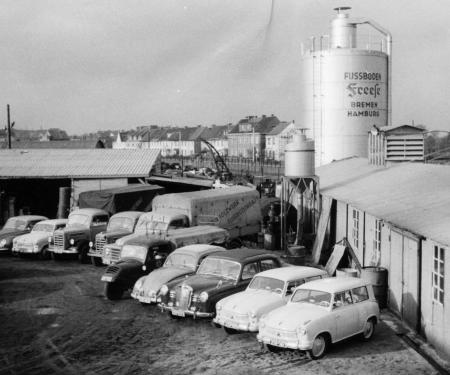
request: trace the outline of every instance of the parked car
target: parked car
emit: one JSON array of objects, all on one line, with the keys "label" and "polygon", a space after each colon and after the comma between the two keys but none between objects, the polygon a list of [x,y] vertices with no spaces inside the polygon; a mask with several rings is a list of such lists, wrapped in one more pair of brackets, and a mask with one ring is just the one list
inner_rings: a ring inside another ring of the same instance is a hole
[{"label": "parked car", "polygon": [[123,246],[120,259],[117,263],[108,266],[105,272],[101,278],[105,283],[105,296],[111,300],[116,300],[121,298],[124,292],[132,288],[137,279],[147,274],[151,271],[162,266],[168,254],[174,250],[173,244],[169,241],[161,239],[149,239],[145,237],[140,237]]},{"label": "parked car", "polygon": [[161,286],[166,283],[178,280],[179,281],[195,272],[203,259],[212,254],[222,251],[227,251],[223,247],[205,244],[195,244],[181,247],[177,249],[168,256],[162,268],[157,269],[153,271],[148,275],[142,277],[136,281],[131,296],[136,299],[145,304],[156,303]]},{"label": "parked car", "polygon": [[269,251],[242,248],[211,255],[204,259],[200,265],[195,275],[189,276],[181,282],[177,281],[163,285],[160,290],[162,310],[168,311],[171,316],[182,317],[189,315],[195,317],[213,317],[215,313],[215,307],[218,300],[245,289],[255,274],[264,270],[281,267],[282,263],[278,257]]},{"label": "parked car", "polygon": [[219,301],[216,305],[216,316],[213,321],[218,325],[223,326],[227,333],[232,333],[237,330],[254,332],[258,331],[258,323],[262,315],[286,304],[296,287],[306,282],[327,277],[328,273],[324,270],[312,267],[298,266],[266,270],[255,275],[245,291],[234,294]]},{"label": "parked car", "polygon": [[90,256],[92,264],[99,266],[103,265],[102,258],[104,245],[113,243],[118,239],[127,235],[131,234],[134,230],[139,218],[143,213],[138,211],[125,211],[114,214],[109,220],[105,231],[96,234],[95,241],[89,241],[89,249],[88,256]]},{"label": "parked car", "polygon": [[48,238],[53,236],[54,231],[65,227],[67,223],[68,219],[53,219],[51,220],[44,220],[37,223],[33,228],[30,233],[16,237],[13,241],[12,251],[13,255],[22,254],[38,254],[40,259],[50,259],[50,254],[48,251]]},{"label": "parked car", "polygon": [[48,218],[44,216],[36,215],[22,215],[18,216],[10,217],[0,231],[0,253],[10,253],[12,248],[13,239],[18,236],[28,233],[31,231],[35,224],[43,220],[48,220]]},{"label": "parked car", "polygon": [[102,210],[93,208],[84,208],[70,212],[67,224],[65,228],[56,230],[49,242],[49,249],[52,258],[56,260],[61,254],[76,254],[81,263],[87,263],[89,260],[88,254],[90,241],[94,241],[96,234],[105,230],[108,222],[109,217],[108,213]]},{"label": "parked car", "polygon": [[[196,227],[186,228],[177,230],[172,234],[169,233],[160,235],[142,235],[134,237],[128,241],[121,249],[119,261],[108,267],[101,280],[107,282],[105,286],[105,295],[110,299],[119,299],[126,290],[131,289],[139,278],[147,274],[153,270],[162,266],[167,255],[178,247],[200,243],[211,244],[222,243],[228,240],[228,232],[224,229],[213,226],[198,226]],[[156,263],[153,258],[158,261]]]},{"label": "parked car", "polygon": [[354,335],[361,334],[364,340],[369,340],[374,334],[375,326],[379,320],[379,307],[374,295],[370,282],[357,278],[332,278],[308,282],[296,288],[287,305],[276,309],[265,315],[260,319],[258,341],[267,346],[270,351],[276,351],[282,348],[299,349],[303,351],[307,351],[312,359],[321,358],[326,352],[330,344],[340,341]]}]

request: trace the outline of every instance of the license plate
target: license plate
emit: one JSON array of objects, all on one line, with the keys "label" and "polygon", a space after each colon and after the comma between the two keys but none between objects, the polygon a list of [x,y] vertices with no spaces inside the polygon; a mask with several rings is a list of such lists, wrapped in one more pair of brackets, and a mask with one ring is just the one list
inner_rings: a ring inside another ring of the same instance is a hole
[{"label": "license plate", "polygon": [[151,303],[151,301],[150,297],[137,297],[137,298],[140,302],[147,303]]},{"label": "license plate", "polygon": [[101,281],[111,282],[112,281],[112,277],[110,276],[102,276]]},{"label": "license plate", "polygon": [[173,309],[172,311],[172,315],[181,317],[185,317],[185,312],[181,310],[179,310]]},{"label": "license plate", "polygon": [[52,251],[55,253],[61,254],[62,253],[62,249],[56,248]]}]

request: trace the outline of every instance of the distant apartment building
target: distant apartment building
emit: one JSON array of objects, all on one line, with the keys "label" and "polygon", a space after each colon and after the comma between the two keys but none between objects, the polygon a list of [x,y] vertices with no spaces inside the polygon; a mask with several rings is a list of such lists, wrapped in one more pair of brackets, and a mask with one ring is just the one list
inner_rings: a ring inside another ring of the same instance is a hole
[{"label": "distant apartment building", "polygon": [[284,153],[286,145],[292,141],[292,137],[296,130],[296,127],[294,121],[290,122],[282,122],[277,125],[266,137],[266,143],[265,158],[270,160],[283,161],[284,159]]},{"label": "distant apartment building", "polygon": [[266,141],[266,137],[280,122],[276,116],[272,115],[269,116],[263,115],[261,117],[255,116],[248,116],[245,118],[240,120],[236,125],[232,127],[228,133],[228,152],[229,156],[233,156],[251,158],[255,160],[259,160],[261,156],[265,155]]}]

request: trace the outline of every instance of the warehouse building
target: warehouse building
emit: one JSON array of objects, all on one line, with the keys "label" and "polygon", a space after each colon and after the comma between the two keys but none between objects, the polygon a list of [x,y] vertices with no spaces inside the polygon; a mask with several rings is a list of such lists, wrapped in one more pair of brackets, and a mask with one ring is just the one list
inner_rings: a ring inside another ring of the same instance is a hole
[{"label": "warehouse building", "polygon": [[0,221],[4,221],[7,217],[23,213],[41,214],[50,217],[55,217],[57,212],[60,187],[66,187],[71,188],[71,206],[77,205],[78,194],[84,191],[95,190],[124,186],[130,183],[144,182],[154,171],[160,171],[160,150],[144,150],[126,149],[122,150],[106,149],[20,149],[0,150]]},{"label": "warehouse building", "polygon": [[450,279],[450,188],[450,166],[419,163],[404,163],[394,164],[387,168],[369,164],[367,159],[359,158],[349,158],[322,166],[316,170],[320,178],[320,190],[322,197],[322,212],[325,205],[331,205],[328,227],[329,244],[334,244],[346,237],[362,266],[376,266],[385,267],[388,271],[388,307],[439,350],[450,356]]}]

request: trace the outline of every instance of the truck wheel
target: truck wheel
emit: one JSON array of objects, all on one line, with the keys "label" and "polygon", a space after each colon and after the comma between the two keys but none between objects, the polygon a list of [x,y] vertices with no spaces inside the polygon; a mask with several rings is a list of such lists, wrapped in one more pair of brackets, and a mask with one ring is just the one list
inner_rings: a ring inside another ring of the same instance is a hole
[{"label": "truck wheel", "polygon": [[88,247],[86,246],[82,246],[84,247],[79,248],[78,257],[80,263],[87,263],[89,262],[89,258],[87,254],[88,252]]},{"label": "truck wheel", "polygon": [[97,257],[91,256],[91,262],[94,266],[98,267],[103,266],[102,259],[99,257]]},{"label": "truck wheel", "polygon": [[105,296],[110,300],[120,300],[123,294],[123,289],[116,283],[106,283],[105,286]]},{"label": "truck wheel", "polygon": [[44,246],[41,251],[38,255],[38,258],[41,260],[46,260],[50,259],[50,252],[48,250],[48,246]]}]

